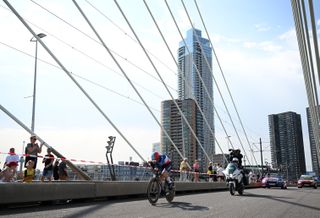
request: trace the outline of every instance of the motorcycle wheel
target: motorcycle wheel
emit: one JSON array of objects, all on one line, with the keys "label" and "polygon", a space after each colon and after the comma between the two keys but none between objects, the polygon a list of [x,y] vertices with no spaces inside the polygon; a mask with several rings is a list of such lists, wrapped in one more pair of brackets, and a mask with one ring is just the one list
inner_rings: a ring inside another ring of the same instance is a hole
[{"label": "motorcycle wheel", "polygon": [[164,189],[166,194],[165,196],[167,201],[170,203],[172,202],[175,196],[175,188],[174,183],[172,188],[170,191],[168,186],[166,182],[165,185]]},{"label": "motorcycle wheel", "polygon": [[245,184],[241,183],[239,188],[238,191],[239,195],[243,195],[244,189],[244,185]]},{"label": "motorcycle wheel", "polygon": [[229,183],[229,190],[231,195],[235,195],[235,188],[233,183]]},{"label": "motorcycle wheel", "polygon": [[149,202],[153,205],[157,202],[160,196],[161,188],[160,189],[160,184],[156,178],[152,178],[149,182],[147,189],[147,197]]}]

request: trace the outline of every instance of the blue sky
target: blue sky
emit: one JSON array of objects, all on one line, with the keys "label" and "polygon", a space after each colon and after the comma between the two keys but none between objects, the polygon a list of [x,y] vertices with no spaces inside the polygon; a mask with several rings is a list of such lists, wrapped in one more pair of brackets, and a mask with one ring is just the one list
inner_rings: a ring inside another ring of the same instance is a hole
[{"label": "blue sky", "polygon": [[[198,4],[207,27],[211,39],[228,82],[251,143],[257,142],[260,136],[265,143],[269,141],[267,115],[292,110],[302,115],[307,168],[310,168],[310,152],[307,131],[305,108],[307,103],[304,84],[291,9],[290,1],[268,0],[226,1],[198,0]],[[91,80],[102,85],[104,89],[76,77],[79,82],[143,156],[148,159],[151,149],[151,144],[159,141],[160,129],[144,106],[133,101],[141,102],[103,47],[30,1],[12,1],[12,4],[23,17],[37,26],[31,25],[36,32],[45,32],[48,36],[42,39],[68,70],[77,75]],[[131,155],[135,161],[139,159],[119,135],[85,97],[62,70],[40,61],[38,65],[37,105],[36,112],[36,133],[48,143],[69,158],[104,161],[107,136],[112,135],[117,136],[114,156],[116,160],[128,160]],[[10,11],[6,9],[5,3],[0,2],[0,29],[5,30],[0,36],[0,103],[29,127],[31,119],[32,98],[24,98],[32,94],[33,86],[34,58],[23,54],[4,45],[4,43],[34,56],[35,44],[30,42],[31,34]],[[145,71],[141,71],[123,59],[117,58],[129,77],[136,83],[139,90],[156,115],[160,119],[160,102],[170,98],[162,85],[155,79],[156,75],[139,46],[130,39],[124,32],[133,36],[114,2],[109,1],[89,1],[115,23],[117,27],[95,10],[85,1],[77,1],[110,48]],[[119,3],[146,48],[166,65],[153,58],[159,71],[176,96],[177,82],[176,67],[144,6],[143,1],[121,1]],[[5,114],[0,112],[0,152],[6,152],[11,146],[21,150],[23,141],[28,141],[29,135]],[[71,1],[35,1],[95,39],[94,35]],[[147,1],[174,54],[181,39],[163,1]],[[184,36],[190,25],[180,1],[168,1]],[[234,144],[240,146],[221,101],[215,88],[215,105]],[[225,88],[216,61],[213,70],[238,129],[241,130]],[[198,15],[193,0],[185,3],[195,27],[202,30],[203,37],[207,37]],[[216,117],[216,130],[217,138],[223,150],[227,150],[225,135]],[[52,64],[57,65],[40,44],[37,57]],[[241,134],[242,139],[249,155],[249,147]],[[269,152],[265,152],[266,161],[271,161]],[[121,97],[113,92],[120,93],[128,98]],[[0,155],[0,161],[4,160],[5,155]],[[87,58],[83,53],[94,59]],[[257,152],[255,157],[260,160]],[[268,143],[265,147],[269,151]]]}]

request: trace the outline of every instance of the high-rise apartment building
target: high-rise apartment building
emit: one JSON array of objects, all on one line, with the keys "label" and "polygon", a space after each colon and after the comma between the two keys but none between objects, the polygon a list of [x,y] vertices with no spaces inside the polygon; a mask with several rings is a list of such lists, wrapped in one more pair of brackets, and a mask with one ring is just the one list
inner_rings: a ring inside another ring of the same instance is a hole
[{"label": "high-rise apartment building", "polygon": [[155,142],[157,143],[153,143],[152,146],[152,152],[157,152],[155,151],[162,153],[160,145],[160,142]]},{"label": "high-rise apartment building", "polygon": [[[190,129],[181,115],[173,100],[166,100],[161,103],[161,119],[162,125],[176,146],[183,155],[185,157],[188,159],[189,163],[192,163],[197,157],[197,153],[196,140],[192,133]],[[195,102],[191,99],[186,99],[184,100],[176,100],[176,102],[183,113],[194,132],[196,131],[196,107]],[[171,158],[173,165],[173,169],[179,169],[180,163],[182,159],[174,147],[169,139],[163,131],[161,131],[161,148],[162,152],[166,154]]]},{"label": "high-rise apartment building", "polygon": [[305,158],[303,141],[301,121],[301,116],[294,112],[285,112],[278,114],[273,114],[268,116],[269,124],[270,145],[271,149],[271,159],[273,168],[277,168],[281,170],[286,177],[291,180],[295,180],[299,178],[301,174],[306,173]]},{"label": "high-rise apartment building", "polygon": [[[309,134],[310,148],[311,152],[312,170],[317,174],[315,175],[320,175],[320,158],[317,151],[315,140],[315,138],[312,126],[311,120],[311,116],[309,107],[306,108],[307,118]],[[318,107],[320,110],[319,106]]]},{"label": "high-rise apartment building", "polygon": [[[179,69],[178,76],[178,89],[179,99],[193,99],[197,101],[204,115],[204,118],[199,110],[196,111],[196,133],[197,137],[210,158],[212,158],[215,153],[214,137],[212,133],[214,133],[214,123],[213,100],[213,81],[211,73],[212,65],[212,49],[210,46],[209,40],[202,37],[201,35],[201,31],[197,29],[190,29],[187,33],[185,40],[179,43],[178,56]],[[197,143],[197,158],[202,162],[208,162],[208,161],[203,150]],[[206,123],[204,119],[208,120],[209,126]]]}]

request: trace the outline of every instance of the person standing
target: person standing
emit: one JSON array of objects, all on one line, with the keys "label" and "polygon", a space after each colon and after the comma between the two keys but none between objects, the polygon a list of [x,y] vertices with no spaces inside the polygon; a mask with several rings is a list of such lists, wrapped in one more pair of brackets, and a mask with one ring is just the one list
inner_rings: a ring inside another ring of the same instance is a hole
[{"label": "person standing", "polygon": [[64,159],[62,159],[60,164],[59,165],[59,171],[58,169],[59,175],[59,180],[68,180],[68,176],[67,169],[66,160]]},{"label": "person standing", "polygon": [[53,172],[53,176],[54,180],[59,180],[59,159],[56,159],[55,163],[54,161]]},{"label": "person standing", "polygon": [[208,170],[207,173],[209,177],[209,182],[212,182],[213,180],[213,163],[211,162],[209,162]]},{"label": "person standing", "polygon": [[219,162],[218,166],[217,171],[218,180],[219,182],[224,181],[224,177],[223,170],[225,169],[223,169],[221,164]]},{"label": "person standing", "polygon": [[180,164],[180,177],[179,181],[187,181],[187,172],[189,168],[188,167],[187,162],[187,158],[184,158],[182,162]]},{"label": "person standing", "polygon": [[51,179],[53,174],[53,165],[54,157],[51,153],[52,149],[50,148],[48,148],[47,151],[47,153],[44,158],[42,162],[43,163],[45,164],[42,175],[41,180],[43,183],[45,178],[47,178],[51,183]]},{"label": "person standing", "polygon": [[33,163],[33,168],[36,169],[37,161],[37,156],[39,152],[40,154],[42,149],[43,143],[41,143],[40,148],[37,142],[37,137],[34,135],[33,134],[30,138],[30,143],[28,143],[25,149],[26,160],[25,161],[25,168],[26,166],[26,165],[29,160],[32,160],[34,164]]},{"label": "person standing", "polygon": [[195,160],[194,165],[193,163],[194,178],[194,182],[199,182],[199,166],[200,168],[198,160]]}]

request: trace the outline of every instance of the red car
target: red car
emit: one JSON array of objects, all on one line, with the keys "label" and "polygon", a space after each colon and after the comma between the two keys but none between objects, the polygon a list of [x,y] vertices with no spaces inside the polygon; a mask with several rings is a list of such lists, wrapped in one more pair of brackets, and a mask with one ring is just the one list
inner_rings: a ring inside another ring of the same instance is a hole
[{"label": "red car", "polygon": [[305,175],[301,175],[300,179],[298,181],[298,188],[307,187],[314,187],[312,188],[317,189],[317,183],[315,179],[314,180],[313,176]]}]

